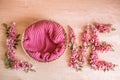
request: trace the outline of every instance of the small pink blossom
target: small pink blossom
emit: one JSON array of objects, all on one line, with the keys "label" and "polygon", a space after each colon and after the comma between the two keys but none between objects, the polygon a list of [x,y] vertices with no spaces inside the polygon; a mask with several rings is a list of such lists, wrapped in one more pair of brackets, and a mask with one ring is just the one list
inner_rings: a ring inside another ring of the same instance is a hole
[{"label": "small pink blossom", "polygon": [[15,51],[8,51],[7,54],[8,59],[12,60],[10,61],[15,61],[16,59],[15,55]]},{"label": "small pink blossom", "polygon": [[103,33],[106,32],[110,31],[112,28],[110,24],[102,24],[96,23],[95,26],[98,30],[98,31]]},{"label": "small pink blossom", "polygon": [[109,51],[112,50],[112,46],[109,44],[102,44],[98,46],[96,46],[96,50],[99,50],[101,52]]},{"label": "small pink blossom", "polygon": [[81,38],[82,42],[84,42],[88,43],[89,39],[89,30],[88,26],[86,26],[83,33],[82,34],[82,38],[81,36],[82,40]]},{"label": "small pink blossom", "polygon": [[19,70],[30,70],[32,66],[33,65],[30,65],[26,62],[20,61],[22,60],[19,60],[15,61],[13,65],[14,69]]}]

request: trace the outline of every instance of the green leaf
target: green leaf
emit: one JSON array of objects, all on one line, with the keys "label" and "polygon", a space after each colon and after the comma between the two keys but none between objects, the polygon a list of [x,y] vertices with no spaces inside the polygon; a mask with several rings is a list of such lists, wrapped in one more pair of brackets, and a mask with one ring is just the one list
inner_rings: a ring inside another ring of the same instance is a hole
[{"label": "green leaf", "polygon": [[103,41],[102,44],[107,44],[107,42],[105,41]]},{"label": "green leaf", "polygon": [[6,30],[5,34],[6,34],[8,38],[9,35],[9,31],[10,27],[7,27],[9,26],[5,23],[1,24],[3,25],[3,28],[4,26]]},{"label": "green leaf", "polygon": [[7,53],[6,51],[4,60],[6,68],[11,68],[13,63],[9,58],[8,60]]},{"label": "green leaf", "polygon": [[9,34],[6,30],[6,34],[8,35]]},{"label": "green leaf", "polygon": [[3,25],[3,28],[4,26],[7,31],[8,25],[5,23],[1,24]]},{"label": "green leaf", "polygon": [[6,31],[5,32],[7,38],[9,35],[9,31],[10,27],[7,27],[9,26],[5,23],[1,24],[3,25],[4,28],[5,26]]},{"label": "green leaf", "polygon": [[14,45],[13,47],[16,49],[18,48]]},{"label": "green leaf", "polygon": [[17,40],[20,36],[20,34],[19,34],[16,36]]},{"label": "green leaf", "polygon": [[19,39],[14,40],[17,42],[22,41]]},{"label": "green leaf", "polygon": [[114,52],[115,51],[113,48],[110,50]]},{"label": "green leaf", "polygon": [[10,25],[7,29],[8,32],[11,27],[10,28]]},{"label": "green leaf", "polygon": [[117,29],[113,28],[110,30],[114,31]]},{"label": "green leaf", "polygon": [[5,56],[4,61],[6,68],[10,68],[9,67],[8,63],[9,65],[8,60]]},{"label": "green leaf", "polygon": [[19,44],[17,43],[14,44],[15,46]]},{"label": "green leaf", "polygon": [[37,71],[33,69],[29,69],[31,70],[30,71],[35,72]]},{"label": "green leaf", "polygon": [[8,37],[9,37],[9,33],[8,35],[5,36]]},{"label": "green leaf", "polygon": [[71,41],[68,45],[69,49],[72,50],[73,50],[73,45]]},{"label": "green leaf", "polygon": [[29,70],[27,69],[25,69],[24,72],[28,73]]}]

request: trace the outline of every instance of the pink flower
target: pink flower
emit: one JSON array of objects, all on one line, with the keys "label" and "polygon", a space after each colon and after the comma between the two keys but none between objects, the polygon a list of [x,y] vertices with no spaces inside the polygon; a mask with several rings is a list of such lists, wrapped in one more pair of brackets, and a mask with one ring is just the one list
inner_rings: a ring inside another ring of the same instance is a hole
[{"label": "pink flower", "polygon": [[26,62],[21,61],[17,60],[19,61],[15,61],[13,65],[14,69],[19,70],[30,70],[32,66]]},{"label": "pink flower", "polygon": [[109,24],[102,24],[96,23],[95,26],[99,31],[100,32],[105,33],[103,32],[107,32],[111,30],[111,25]]},{"label": "pink flower", "polygon": [[7,38],[10,38],[15,39],[16,37],[16,32],[15,27],[16,27],[15,23],[11,23],[13,24],[11,25],[8,33],[9,33],[9,37]]},{"label": "pink flower", "polygon": [[11,61],[15,61],[16,59],[15,55],[15,51],[10,52],[9,50],[7,53],[8,60],[9,58]]},{"label": "pink flower", "polygon": [[89,30],[88,26],[86,27],[85,28],[85,29],[83,33],[82,34],[82,42],[84,42],[88,43],[89,39]]},{"label": "pink flower", "polygon": [[110,44],[102,44],[98,46],[96,46],[96,50],[99,50],[100,52],[109,51],[113,48],[112,47]]}]

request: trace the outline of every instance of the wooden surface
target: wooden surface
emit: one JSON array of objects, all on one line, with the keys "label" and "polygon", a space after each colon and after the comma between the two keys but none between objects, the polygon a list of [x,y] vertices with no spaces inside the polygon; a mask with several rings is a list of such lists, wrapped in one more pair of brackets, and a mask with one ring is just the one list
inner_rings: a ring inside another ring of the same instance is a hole
[{"label": "wooden surface", "polygon": [[[120,66],[120,0],[0,0],[0,24],[4,23],[10,23],[14,20],[17,24],[17,31],[22,34],[27,26],[32,23],[39,20],[45,19],[49,20],[53,20],[59,23],[63,26],[66,31],[67,25],[71,25],[78,37],[78,35],[81,31],[81,27],[82,27],[86,24],[93,22],[110,23],[114,25],[114,26],[117,30],[116,31],[109,34],[100,35],[100,39],[105,40],[109,42],[114,45],[115,52],[109,52],[105,54],[100,55],[101,59],[107,60],[112,62]],[[3,58],[4,60],[4,52],[6,51],[6,47],[5,40],[6,40],[3,27],[0,25],[0,80],[119,80],[120,78],[120,68],[118,67],[113,71],[104,72],[100,71],[95,71],[91,69],[88,65],[85,65],[82,71],[77,72],[72,68],[68,67],[67,62],[69,58],[69,52],[67,48],[65,52],[59,59],[49,63],[43,63],[35,61],[31,58],[26,55],[21,47],[21,44],[19,43],[16,56],[20,59],[28,61],[33,64],[37,72],[32,72],[26,73],[22,71],[18,71],[7,69],[5,68]]]}]

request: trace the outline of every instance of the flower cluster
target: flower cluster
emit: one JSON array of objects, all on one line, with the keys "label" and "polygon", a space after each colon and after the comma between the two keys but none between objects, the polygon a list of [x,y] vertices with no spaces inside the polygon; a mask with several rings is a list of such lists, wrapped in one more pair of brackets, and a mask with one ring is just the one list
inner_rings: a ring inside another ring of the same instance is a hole
[{"label": "flower cluster", "polygon": [[15,23],[13,23],[9,29],[8,32],[7,45],[7,53],[8,59],[12,60],[10,61],[15,61],[16,60],[15,53],[16,53],[14,48],[15,44],[16,36],[17,36],[15,30],[14,25],[15,27]]},{"label": "flower cluster", "polygon": [[95,26],[98,30],[100,32],[105,33],[103,32],[108,32],[112,29],[111,24],[102,24],[96,23]]},{"label": "flower cluster", "polygon": [[14,62],[13,65],[14,69],[19,70],[19,69],[24,70],[31,70],[32,66],[31,64],[27,64],[29,63],[24,61],[18,60]]},{"label": "flower cluster", "polygon": [[112,25],[106,24],[101,24],[97,23],[94,25],[95,24],[89,25],[87,25],[84,29],[83,33],[81,35],[81,42],[82,42],[80,46],[78,47],[77,48],[75,35],[71,27],[69,27],[69,40],[68,38],[69,42],[68,43],[72,45],[70,45],[71,47],[71,51],[72,49],[71,54],[72,52],[70,59],[69,65],[77,70],[80,70],[85,62],[85,61],[87,58],[86,54],[87,52],[87,48],[89,51],[89,49],[91,50],[90,54],[91,53],[89,57],[89,63],[92,68],[96,70],[102,70],[104,71],[109,70],[113,70],[115,66],[115,64],[113,64],[110,62],[109,62],[102,60],[99,59],[98,54],[101,53],[109,51],[112,51],[112,45],[105,42],[100,42],[100,40],[98,38],[98,33],[101,32],[101,33],[110,32],[112,30],[116,30],[110,26]]},{"label": "flower cluster", "polygon": [[68,25],[69,33],[68,40],[68,44],[71,50],[71,54],[72,53],[70,58],[69,65],[71,67],[75,68],[77,70],[81,69],[81,65],[79,61],[79,55],[80,57],[79,52],[79,51],[75,42],[76,40],[76,39],[73,29],[69,26]]},{"label": "flower cluster", "polygon": [[95,45],[96,50],[100,51],[101,52],[106,52],[112,50],[112,45],[110,44],[106,44],[108,43],[105,42],[101,43],[98,45],[97,46]]},{"label": "flower cluster", "polygon": [[69,65],[71,67],[75,68],[76,70],[80,70],[82,66],[83,63],[80,61],[80,57],[81,55],[79,53],[78,49],[76,48],[74,49],[73,49],[71,53],[72,53],[70,58]]},{"label": "flower cluster", "polygon": [[91,56],[90,57],[90,62],[89,62],[92,68],[96,70],[104,70],[102,71],[110,70],[114,70],[115,64],[110,63],[112,62],[107,62],[103,60],[99,60],[98,55],[98,53],[93,51]]},{"label": "flower cluster", "polygon": [[112,45],[110,44],[105,43],[107,42],[100,42],[98,38],[98,32],[102,32],[103,33],[110,30],[111,28],[110,24],[109,26],[104,25],[106,24],[102,25],[104,24],[100,25],[102,24],[98,24],[96,25],[94,26],[96,27],[92,27],[91,30],[91,37],[90,41],[91,47],[91,53],[89,61],[90,60],[89,62],[92,68],[96,70],[103,70],[104,71],[109,70],[113,70],[115,66],[115,64],[110,63],[112,62],[107,62],[103,60],[100,60],[98,56],[98,53],[101,52],[106,52],[112,50]]},{"label": "flower cluster", "polygon": [[6,29],[7,39],[7,50],[5,58],[5,63],[8,68],[12,68],[16,70],[32,71],[35,71],[32,69],[32,65],[27,62],[19,60],[17,60],[15,55],[16,53],[15,48],[16,50],[16,45],[17,47],[19,40],[20,42],[19,38],[20,34],[17,34],[15,28],[16,24],[14,21],[10,26],[9,28],[7,24],[3,24]]},{"label": "flower cluster", "polygon": [[70,26],[69,29],[69,37],[68,35],[69,39],[68,38],[69,42],[68,43],[73,45],[70,45],[71,49],[71,53],[72,53],[70,58],[69,65],[70,66],[74,68],[78,71],[79,69],[80,71],[82,67],[85,62],[86,58],[86,50],[85,50],[87,46],[86,45],[88,42],[88,38],[89,34],[88,36],[88,31],[86,28],[84,31],[81,38],[82,40],[82,46],[79,46],[79,48],[76,44],[76,40],[75,35],[72,28]]}]

